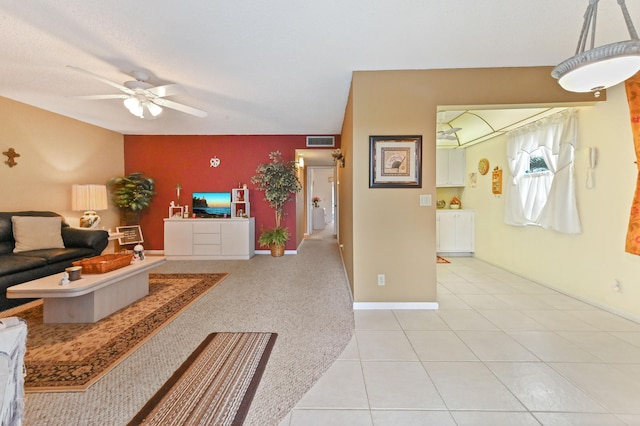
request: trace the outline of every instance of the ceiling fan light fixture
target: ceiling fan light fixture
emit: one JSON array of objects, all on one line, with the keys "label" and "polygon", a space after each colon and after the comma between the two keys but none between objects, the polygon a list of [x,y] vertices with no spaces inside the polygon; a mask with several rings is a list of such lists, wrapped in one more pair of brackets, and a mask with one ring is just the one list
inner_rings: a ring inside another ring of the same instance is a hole
[{"label": "ceiling fan light fixture", "polygon": [[145,105],[153,117],[157,117],[158,115],[162,113],[163,110],[162,107],[152,102],[146,102]]},{"label": "ceiling fan light fixture", "polygon": [[[628,79],[640,70],[640,42],[624,0],[617,0],[620,7],[631,39],[594,48],[598,0],[590,0],[584,16],[584,21],[575,55],[557,65],[551,73],[563,89],[573,92],[596,92],[614,86]],[[591,30],[590,49],[585,51],[586,42]]]},{"label": "ceiling fan light fixture", "polygon": [[143,116],[143,107],[140,101],[140,100],[135,97],[129,97],[123,101],[124,105],[128,109],[130,113],[138,117],[142,118]]}]

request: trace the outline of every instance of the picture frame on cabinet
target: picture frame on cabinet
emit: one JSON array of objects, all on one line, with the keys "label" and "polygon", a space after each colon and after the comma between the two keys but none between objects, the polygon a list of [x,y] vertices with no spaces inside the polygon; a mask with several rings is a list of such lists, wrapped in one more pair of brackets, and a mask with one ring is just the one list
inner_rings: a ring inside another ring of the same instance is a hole
[{"label": "picture frame on cabinet", "polygon": [[120,226],[116,227],[117,234],[118,233],[124,234],[118,238],[118,242],[120,245],[139,244],[143,243],[144,241],[140,225],[131,225],[129,226]]},{"label": "picture frame on cabinet", "polygon": [[370,136],[370,167],[369,188],[422,188],[421,174],[422,160],[421,156],[422,136]]}]

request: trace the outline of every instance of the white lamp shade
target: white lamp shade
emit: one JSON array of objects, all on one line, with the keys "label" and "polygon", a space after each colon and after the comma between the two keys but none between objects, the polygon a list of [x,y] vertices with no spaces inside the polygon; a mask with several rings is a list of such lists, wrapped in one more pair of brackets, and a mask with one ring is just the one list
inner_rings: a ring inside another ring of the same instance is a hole
[{"label": "white lamp shade", "polygon": [[93,211],[100,210],[106,210],[108,207],[107,190],[105,185],[97,185],[93,184],[85,185],[72,185],[72,210],[77,211],[85,211],[89,210]]}]

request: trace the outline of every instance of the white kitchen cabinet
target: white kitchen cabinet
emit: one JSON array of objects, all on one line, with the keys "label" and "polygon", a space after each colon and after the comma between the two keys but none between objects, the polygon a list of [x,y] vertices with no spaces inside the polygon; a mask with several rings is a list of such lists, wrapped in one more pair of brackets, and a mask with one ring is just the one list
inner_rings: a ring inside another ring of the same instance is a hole
[{"label": "white kitchen cabinet", "polygon": [[243,219],[207,219],[203,218],[193,219],[164,219],[164,254],[167,259],[249,259],[255,255],[255,217]]},{"label": "white kitchen cabinet", "polygon": [[436,210],[436,251],[439,253],[449,253],[472,254],[475,250],[475,215],[473,210]]},{"label": "white kitchen cabinet", "polygon": [[465,186],[466,182],[466,154],[464,149],[436,149],[436,186],[441,187],[456,187]]}]

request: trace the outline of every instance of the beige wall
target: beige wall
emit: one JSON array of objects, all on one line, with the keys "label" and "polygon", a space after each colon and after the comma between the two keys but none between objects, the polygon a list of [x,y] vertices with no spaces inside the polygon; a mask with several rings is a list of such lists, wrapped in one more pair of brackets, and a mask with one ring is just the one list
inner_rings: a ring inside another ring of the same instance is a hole
[{"label": "beige wall", "polygon": [[[637,174],[631,129],[629,123],[629,112],[623,84],[608,90],[608,101],[589,107],[579,108],[579,140],[576,153],[575,173],[578,208],[583,230],[581,235],[566,235],[534,227],[514,227],[503,224],[504,198],[491,195],[490,174],[478,177],[477,188],[465,188],[462,198],[463,206],[476,210],[476,257],[562,291],[640,320],[640,257],[624,252],[625,237]],[[504,170],[506,185],[509,174],[506,165],[506,136],[467,149],[467,172],[476,171],[479,158],[487,157],[492,167],[499,166]],[[595,186],[592,190],[586,187],[589,146],[597,147],[599,152],[598,164],[595,173]],[[612,283],[615,278],[622,282],[623,292],[612,291]]]},{"label": "beige wall", "polygon": [[[551,67],[515,68],[353,72],[352,92],[345,119],[343,146],[348,142],[350,152],[347,156],[349,174],[352,178],[352,218],[346,218],[350,230],[340,229],[351,234],[352,242],[345,237],[345,259],[356,302],[436,302],[435,229],[435,155],[436,109],[438,105],[473,105],[544,104],[593,101],[592,95],[566,93],[550,75]],[[370,135],[423,135],[422,189],[368,189],[369,173],[369,139]],[[433,207],[420,207],[418,203],[420,194],[432,194]],[[377,286],[377,274],[386,274],[386,286]]]},{"label": "beige wall", "polygon": [[[103,129],[14,101],[0,97],[0,153],[12,148],[21,155],[16,160],[18,164],[10,169],[4,162],[8,159],[4,155],[0,164],[0,211],[35,210],[50,210],[62,214],[70,225],[77,226],[82,212],[71,211],[71,185],[75,183],[84,184],[93,183],[104,184],[111,177],[124,174],[123,135]],[[112,206],[109,211],[99,213],[106,228],[115,227],[118,223],[118,209]]]},{"label": "beige wall", "polygon": [[341,149],[345,157],[345,168],[337,167],[337,174],[338,222],[338,240],[344,264],[352,294],[354,294],[354,274],[353,270],[354,262],[353,258],[354,254],[354,236],[353,232],[354,212],[354,200],[353,169],[354,159],[352,155],[353,151],[353,86],[352,84],[347,102],[343,124],[341,139]]}]

